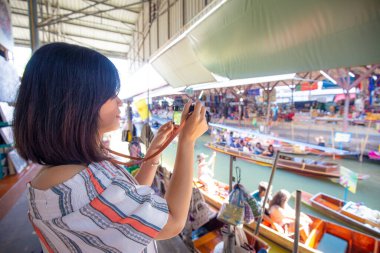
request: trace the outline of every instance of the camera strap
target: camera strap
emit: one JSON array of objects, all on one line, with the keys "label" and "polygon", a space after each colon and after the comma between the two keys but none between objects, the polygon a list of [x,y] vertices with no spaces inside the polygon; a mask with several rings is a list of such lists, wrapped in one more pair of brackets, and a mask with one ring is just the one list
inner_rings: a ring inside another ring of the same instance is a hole
[{"label": "camera strap", "polygon": [[167,138],[160,148],[155,152],[151,155],[143,158],[139,157],[134,157],[123,154],[110,149],[106,149],[112,154],[121,157],[130,159],[131,160],[127,162],[123,162],[115,159],[110,159],[110,161],[118,164],[127,166],[129,167],[135,165],[140,164],[147,161],[160,154],[172,141],[180,132],[183,128],[186,122],[187,121],[183,121],[180,125],[174,125],[174,128],[171,134],[169,134]]}]

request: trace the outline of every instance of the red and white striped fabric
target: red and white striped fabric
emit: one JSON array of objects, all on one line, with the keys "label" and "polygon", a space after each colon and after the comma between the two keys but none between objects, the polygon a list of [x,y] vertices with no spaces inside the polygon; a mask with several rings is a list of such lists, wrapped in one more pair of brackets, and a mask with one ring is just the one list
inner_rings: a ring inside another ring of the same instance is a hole
[{"label": "red and white striped fabric", "polygon": [[47,246],[43,248],[45,252],[108,252],[112,253],[127,252],[157,252],[154,239],[166,223],[168,218],[168,208],[165,200],[154,193],[153,189],[147,186],[139,185],[134,178],[120,168],[107,161],[93,163],[69,180],[45,191],[39,190],[28,185],[29,212],[36,231],[41,234]]}]

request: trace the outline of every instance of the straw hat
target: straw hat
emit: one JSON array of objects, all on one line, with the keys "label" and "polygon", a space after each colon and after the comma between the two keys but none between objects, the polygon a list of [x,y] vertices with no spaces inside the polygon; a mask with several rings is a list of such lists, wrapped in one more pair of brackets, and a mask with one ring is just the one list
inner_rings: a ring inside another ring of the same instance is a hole
[{"label": "straw hat", "polygon": [[[264,181],[262,181],[259,183],[259,187],[261,187],[265,189],[267,192],[268,188],[268,183]],[[272,187],[271,185],[269,192],[271,193],[272,189]]]},{"label": "straw hat", "polygon": [[261,181],[259,184],[259,186],[265,189],[266,191],[268,187],[268,183],[264,181]]},{"label": "straw hat", "polygon": [[197,159],[199,160],[200,159],[204,159],[208,157],[209,156],[203,153],[201,153],[197,155]]}]

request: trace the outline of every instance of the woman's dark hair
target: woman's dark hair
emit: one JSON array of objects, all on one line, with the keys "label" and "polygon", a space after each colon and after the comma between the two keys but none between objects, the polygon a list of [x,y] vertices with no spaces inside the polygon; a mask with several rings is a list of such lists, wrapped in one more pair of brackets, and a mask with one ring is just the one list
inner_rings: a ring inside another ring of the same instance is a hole
[{"label": "woman's dark hair", "polygon": [[41,47],[33,54],[26,67],[21,82],[15,108],[13,124],[15,141],[15,146],[22,157],[37,163],[52,165],[75,164],[97,162],[105,159],[98,130],[100,108],[107,100],[117,95],[120,86],[120,82],[117,70],[110,60],[98,52],[84,47],[62,43],[52,43]]},{"label": "woman's dark hair", "polygon": [[289,200],[290,196],[290,193],[287,191],[283,189],[279,191],[273,196],[273,197],[269,204],[269,208],[273,206],[273,205],[277,205],[283,208],[285,207],[285,203]]}]

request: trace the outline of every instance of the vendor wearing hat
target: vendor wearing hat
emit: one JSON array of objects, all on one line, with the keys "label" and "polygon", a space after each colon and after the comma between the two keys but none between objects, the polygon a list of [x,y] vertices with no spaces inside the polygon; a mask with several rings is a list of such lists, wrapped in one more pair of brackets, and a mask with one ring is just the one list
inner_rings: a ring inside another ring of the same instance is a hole
[{"label": "vendor wearing hat", "polygon": [[[261,181],[259,184],[258,189],[250,195],[262,206],[266,192],[268,188],[268,183],[264,181]],[[271,193],[272,187],[270,187],[269,195],[268,196],[268,200],[272,199],[271,198]]]},{"label": "vendor wearing hat", "polygon": [[216,154],[216,152],[213,152],[213,154],[210,158],[208,162],[206,162],[206,157],[207,159],[208,155],[201,153],[197,155],[198,169],[198,179],[201,181],[206,183],[212,179],[214,175],[214,170],[213,166]]}]

